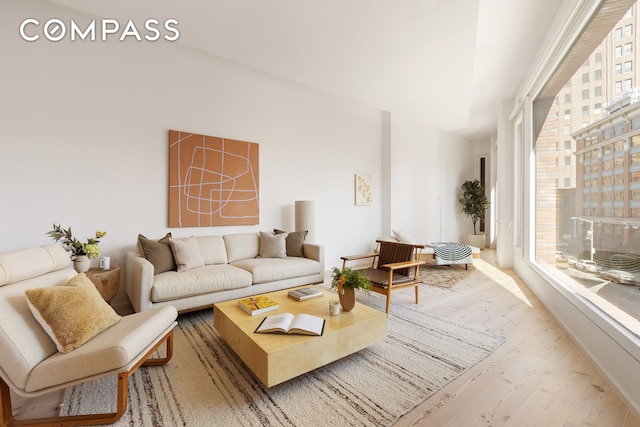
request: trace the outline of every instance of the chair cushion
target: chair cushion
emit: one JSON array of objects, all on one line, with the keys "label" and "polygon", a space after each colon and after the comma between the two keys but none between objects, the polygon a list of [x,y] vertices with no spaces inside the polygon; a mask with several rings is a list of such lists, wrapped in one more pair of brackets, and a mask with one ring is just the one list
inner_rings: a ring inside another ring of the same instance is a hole
[{"label": "chair cushion", "polygon": [[158,341],[174,323],[177,316],[177,310],[172,306],[166,306],[122,317],[120,321],[71,353],[55,353],[35,367],[30,374],[25,389],[28,393],[55,386],[89,378],[97,378],[106,373],[113,373],[128,369],[144,355],[150,345]]},{"label": "chair cushion", "polygon": [[119,321],[120,317],[102,297],[93,284],[84,273],[80,273],[70,280],[63,286],[54,286],[32,289],[25,291],[29,306],[36,319],[55,343],[59,352],[67,353],[79,347],[96,335]]},{"label": "chair cushion", "polygon": [[[372,284],[372,285],[386,289],[389,285],[388,280],[388,271],[376,269],[370,267],[363,271],[363,274],[369,278]],[[412,277],[407,276],[395,273],[392,278],[392,285],[399,285],[415,281]]]},{"label": "chair cushion", "polygon": [[50,244],[41,247],[29,248],[0,253],[0,286],[17,282],[42,275],[50,272],[60,270],[67,267],[71,261],[69,256],[65,250],[59,245]]}]

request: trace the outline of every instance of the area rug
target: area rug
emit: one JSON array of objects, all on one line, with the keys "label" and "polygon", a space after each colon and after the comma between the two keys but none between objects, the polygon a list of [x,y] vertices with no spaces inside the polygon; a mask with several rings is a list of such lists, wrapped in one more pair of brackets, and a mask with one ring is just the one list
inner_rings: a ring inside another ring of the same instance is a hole
[{"label": "area rug", "polygon": [[[461,324],[423,312],[419,305],[405,306],[397,304],[388,318],[388,333],[386,339],[352,355],[271,388],[262,386],[213,329],[211,309],[181,315],[175,333],[174,358],[166,366],[141,368],[130,378],[128,407],[124,417],[114,425],[124,426],[388,426],[466,370],[488,356],[503,342],[504,338],[481,328]],[[76,386],[67,391],[62,412],[68,414],[115,410],[115,378],[107,378]],[[360,296],[361,302],[382,310],[385,299],[373,294]]]},{"label": "area rug", "polygon": [[466,270],[464,265],[453,265],[449,266],[443,265],[437,265],[434,263],[426,263],[428,264],[420,268],[419,275],[423,283],[443,288],[451,288],[458,283],[470,276],[475,270],[473,264],[468,264]]}]

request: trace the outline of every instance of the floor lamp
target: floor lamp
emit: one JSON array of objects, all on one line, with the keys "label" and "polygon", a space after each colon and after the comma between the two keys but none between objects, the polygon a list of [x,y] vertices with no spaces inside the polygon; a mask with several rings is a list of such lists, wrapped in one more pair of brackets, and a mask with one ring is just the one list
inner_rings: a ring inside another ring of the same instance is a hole
[{"label": "floor lamp", "polygon": [[295,231],[303,231],[307,229],[308,233],[305,240],[311,242],[315,242],[315,202],[310,200],[305,200],[303,201],[295,201]]}]

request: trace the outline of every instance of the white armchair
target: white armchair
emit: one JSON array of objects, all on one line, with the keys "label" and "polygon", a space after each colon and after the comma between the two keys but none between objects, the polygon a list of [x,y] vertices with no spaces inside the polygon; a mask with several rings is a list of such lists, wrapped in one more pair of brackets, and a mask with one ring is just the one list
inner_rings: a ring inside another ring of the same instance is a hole
[{"label": "white armchair", "polygon": [[[176,325],[177,311],[170,306],[122,317],[114,324],[91,338],[77,348],[66,353],[58,351],[55,342],[31,310],[24,291],[65,285],[78,274],[69,267],[70,259],[66,252],[58,245],[47,245],[39,248],[32,248],[0,253],[0,405],[4,424],[8,426],[17,425],[89,425],[113,423],[123,415],[127,405],[128,377],[140,366],[161,365],[171,360],[173,348],[173,329]],[[80,383],[112,375],[118,376],[116,413],[84,415],[28,420],[16,420],[13,415],[10,391],[25,398],[36,397]],[[165,343],[164,357],[149,357]]]}]

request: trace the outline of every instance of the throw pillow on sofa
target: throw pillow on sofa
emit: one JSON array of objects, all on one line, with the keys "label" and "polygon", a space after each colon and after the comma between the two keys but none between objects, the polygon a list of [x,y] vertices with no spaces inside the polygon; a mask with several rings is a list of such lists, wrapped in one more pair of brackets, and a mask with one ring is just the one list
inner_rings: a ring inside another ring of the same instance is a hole
[{"label": "throw pillow on sofa", "polygon": [[274,233],[279,234],[286,234],[286,252],[287,256],[298,257],[304,257],[303,244],[305,239],[308,232],[307,230],[302,231],[288,232],[278,229],[274,229]]},{"label": "throw pillow on sofa", "polygon": [[68,281],[65,285],[31,289],[25,291],[29,308],[36,319],[55,343],[58,350],[63,353],[67,353],[79,347],[101,332],[118,322],[120,317],[107,302],[106,303],[94,285],[83,272]]},{"label": "throw pillow on sofa", "polygon": [[283,234],[275,234],[268,232],[260,232],[260,242],[259,257],[268,258],[287,258],[285,235]]},{"label": "throw pillow on sofa", "polygon": [[175,271],[177,268],[172,250],[170,246],[171,233],[169,232],[164,237],[157,241],[151,240],[140,234],[138,236],[138,242],[144,256],[154,267],[154,274],[157,274],[168,271]]},{"label": "throw pillow on sofa", "polygon": [[173,238],[168,239],[177,265],[177,272],[183,272],[194,268],[203,267],[204,263],[196,237],[191,237],[189,238],[183,238],[179,239]]},{"label": "throw pillow on sofa", "polygon": [[260,238],[259,233],[254,232],[252,233],[236,233],[224,235],[223,238],[227,253],[227,258],[229,263],[240,260],[249,259],[257,257],[259,253],[259,242]]}]

